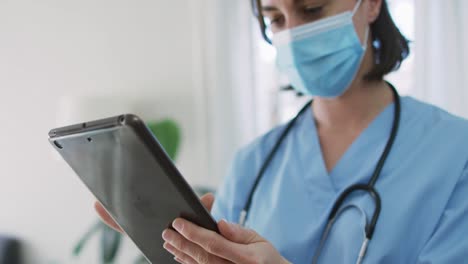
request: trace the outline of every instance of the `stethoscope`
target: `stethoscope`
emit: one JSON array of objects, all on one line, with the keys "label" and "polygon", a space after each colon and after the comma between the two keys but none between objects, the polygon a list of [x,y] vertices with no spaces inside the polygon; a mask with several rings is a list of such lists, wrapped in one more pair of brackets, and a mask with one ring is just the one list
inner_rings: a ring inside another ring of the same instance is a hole
[{"label": "stethoscope", "polygon": [[[377,164],[373,174],[370,180],[367,184],[356,184],[349,187],[343,191],[335,202],[329,215],[326,226],[315,254],[312,263],[317,264],[322,250],[328,237],[329,233],[337,219],[343,211],[352,208],[356,208],[366,217],[366,213],[355,205],[349,205],[342,208],[343,202],[352,194],[356,192],[365,192],[372,197],[375,207],[374,213],[370,222],[365,218],[365,238],[361,246],[358,258],[356,263],[361,264],[366,254],[369,243],[373,236],[375,229],[381,210],[381,199],[379,194],[375,187],[386,160],[391,150],[397,134],[399,126],[401,110],[400,97],[394,86],[388,83],[393,93],[395,102],[394,113],[394,118],[391,133],[384,150]],[[310,109],[313,100],[310,100],[288,124],[267,157],[258,173],[243,210],[241,211],[239,223],[243,226],[245,225],[255,192],[268,167],[272,161],[279,148],[301,115]]]}]

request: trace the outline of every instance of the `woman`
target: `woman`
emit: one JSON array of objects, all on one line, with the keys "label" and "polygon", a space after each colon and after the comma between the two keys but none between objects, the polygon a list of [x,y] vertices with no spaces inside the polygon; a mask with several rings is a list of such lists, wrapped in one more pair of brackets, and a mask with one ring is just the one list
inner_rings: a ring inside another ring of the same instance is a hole
[{"label": "woman", "polygon": [[[219,222],[221,236],[181,219],[173,221],[174,230],[164,230],[165,247],[181,263],[362,263],[468,263],[468,176],[468,123],[437,108],[408,97],[400,98],[392,86],[384,81],[384,76],[399,66],[409,52],[407,42],[391,20],[385,0],[271,0],[255,1],[263,30],[271,31],[277,52],[279,69],[288,75],[293,87],[304,94],[314,96],[313,103],[307,105],[293,122],[276,128],[240,151],[236,157],[230,172],[216,198],[209,194],[201,200],[217,219],[226,219]],[[118,229],[101,207],[97,205],[98,212],[108,224]],[[244,220],[249,229],[233,223]],[[269,34],[264,31],[264,37],[268,39]]]}]

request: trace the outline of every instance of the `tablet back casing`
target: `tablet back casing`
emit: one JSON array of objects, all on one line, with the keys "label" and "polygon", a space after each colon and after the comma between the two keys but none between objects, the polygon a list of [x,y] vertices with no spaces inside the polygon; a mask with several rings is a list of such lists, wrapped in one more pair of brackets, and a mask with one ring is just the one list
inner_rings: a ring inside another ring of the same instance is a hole
[{"label": "tablet back casing", "polygon": [[168,228],[177,217],[182,217],[199,225],[217,232],[217,227],[215,222],[199,201],[197,197],[170,160],[150,131],[139,118],[133,115],[124,115],[116,117],[52,130],[49,134],[49,140],[81,179],[143,253],[151,263],[175,263],[172,256],[163,249],[164,240],[160,237],[164,229]]}]

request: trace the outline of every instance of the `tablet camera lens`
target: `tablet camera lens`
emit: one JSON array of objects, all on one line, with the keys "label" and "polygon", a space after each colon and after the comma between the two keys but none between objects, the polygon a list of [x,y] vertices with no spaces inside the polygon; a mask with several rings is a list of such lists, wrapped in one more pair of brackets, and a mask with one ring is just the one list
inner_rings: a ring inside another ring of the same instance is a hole
[{"label": "tablet camera lens", "polygon": [[125,121],[125,116],[121,116],[119,119],[119,122],[123,124]]},{"label": "tablet camera lens", "polygon": [[92,138],[87,138],[88,142],[92,142]]}]

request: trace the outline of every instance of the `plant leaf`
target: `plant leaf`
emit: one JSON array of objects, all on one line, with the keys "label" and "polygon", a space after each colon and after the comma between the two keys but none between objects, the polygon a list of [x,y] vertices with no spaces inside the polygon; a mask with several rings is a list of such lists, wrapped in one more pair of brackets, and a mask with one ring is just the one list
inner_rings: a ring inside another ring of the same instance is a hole
[{"label": "plant leaf", "polygon": [[175,160],[181,139],[181,135],[180,130],[177,124],[171,120],[167,119],[159,122],[150,122],[147,124],[152,133],[154,134],[171,159]]},{"label": "plant leaf", "polygon": [[120,247],[122,238],[122,235],[107,226],[105,226],[102,231],[101,242],[101,252],[102,262],[106,264],[111,263],[113,263],[116,257]]},{"label": "plant leaf", "polygon": [[134,263],[137,264],[149,264],[149,263],[144,256],[139,256],[135,261]]},{"label": "plant leaf", "polygon": [[90,239],[93,235],[103,228],[101,221],[98,221],[87,231],[75,246],[73,251],[73,255],[75,256],[79,256],[79,255],[83,249],[86,244]]}]

